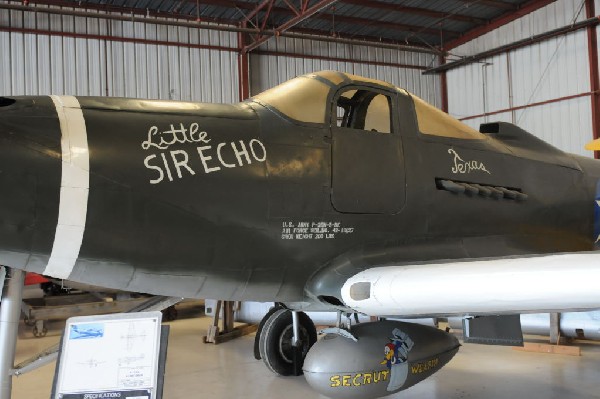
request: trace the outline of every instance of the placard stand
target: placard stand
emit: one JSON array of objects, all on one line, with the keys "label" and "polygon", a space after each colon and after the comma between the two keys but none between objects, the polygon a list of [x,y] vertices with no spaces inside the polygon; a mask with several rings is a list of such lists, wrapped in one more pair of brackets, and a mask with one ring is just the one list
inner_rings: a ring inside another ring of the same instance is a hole
[{"label": "placard stand", "polygon": [[60,346],[51,398],[56,399],[105,399],[109,398],[130,399],[162,399],[162,390],[169,330],[167,326],[161,326],[162,312],[144,312],[134,314],[130,313],[96,316],[75,317],[68,319]]}]

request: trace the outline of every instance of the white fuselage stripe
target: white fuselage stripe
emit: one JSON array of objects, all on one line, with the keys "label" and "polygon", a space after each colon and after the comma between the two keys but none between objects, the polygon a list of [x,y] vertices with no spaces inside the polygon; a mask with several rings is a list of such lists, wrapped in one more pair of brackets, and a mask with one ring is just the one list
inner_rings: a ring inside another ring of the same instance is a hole
[{"label": "white fuselage stripe", "polygon": [[66,279],[71,274],[79,255],[85,229],[89,189],[89,157],[86,127],[80,105],[76,98],[72,96],[51,96],[57,111],[61,132],[62,170],[58,221],[51,256],[43,274],[57,278]]}]

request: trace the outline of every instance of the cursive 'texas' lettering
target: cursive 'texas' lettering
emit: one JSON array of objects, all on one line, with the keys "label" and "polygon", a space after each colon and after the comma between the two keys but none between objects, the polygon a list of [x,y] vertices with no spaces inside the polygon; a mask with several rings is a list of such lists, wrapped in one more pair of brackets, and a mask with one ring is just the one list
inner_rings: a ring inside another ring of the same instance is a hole
[{"label": "cursive 'texas' lettering", "polygon": [[454,149],[448,149],[448,153],[453,155],[454,159],[453,158],[454,165],[452,168],[452,173],[457,174],[467,174],[473,171],[481,171],[486,173],[491,174],[483,163],[475,160],[470,161],[466,161],[462,159]]}]

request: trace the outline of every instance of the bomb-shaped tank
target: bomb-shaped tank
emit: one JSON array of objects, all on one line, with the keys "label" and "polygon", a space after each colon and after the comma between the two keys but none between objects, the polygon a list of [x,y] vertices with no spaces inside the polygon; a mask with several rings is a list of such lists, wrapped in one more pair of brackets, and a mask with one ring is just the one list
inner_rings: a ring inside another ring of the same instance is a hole
[{"label": "bomb-shaped tank", "polygon": [[456,337],[436,328],[417,324],[394,321],[381,321],[354,325],[350,331],[358,341],[336,334],[328,334],[311,348],[306,357],[303,367],[305,377],[310,385],[318,392],[328,397],[349,399],[354,398],[369,399],[388,395],[405,389],[429,377],[447,363],[457,352],[460,345]]}]

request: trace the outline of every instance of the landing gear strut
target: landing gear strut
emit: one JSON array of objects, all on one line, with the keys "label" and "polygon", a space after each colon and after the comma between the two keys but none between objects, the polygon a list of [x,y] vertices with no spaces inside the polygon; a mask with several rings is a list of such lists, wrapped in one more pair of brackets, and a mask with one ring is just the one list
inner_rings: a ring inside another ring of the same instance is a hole
[{"label": "landing gear strut", "polygon": [[309,349],[317,340],[316,329],[311,319],[303,312],[292,311],[284,308],[276,308],[267,314],[261,323],[256,338],[258,345],[258,355],[264,362],[271,371],[282,376],[301,375],[303,362]]},{"label": "landing gear strut", "polygon": [[6,279],[2,296],[0,311],[0,399],[10,399],[12,387],[12,378],[11,374],[14,364],[18,328],[21,310],[21,304],[25,273],[24,271],[17,269],[10,269],[10,274]]}]

